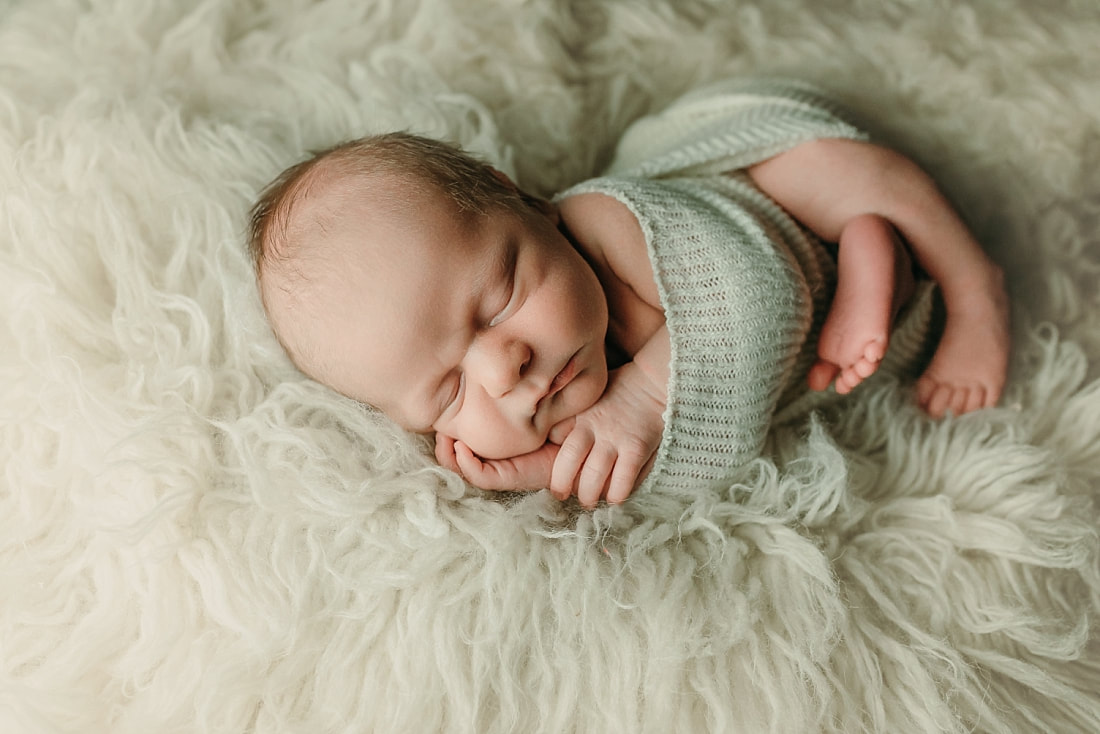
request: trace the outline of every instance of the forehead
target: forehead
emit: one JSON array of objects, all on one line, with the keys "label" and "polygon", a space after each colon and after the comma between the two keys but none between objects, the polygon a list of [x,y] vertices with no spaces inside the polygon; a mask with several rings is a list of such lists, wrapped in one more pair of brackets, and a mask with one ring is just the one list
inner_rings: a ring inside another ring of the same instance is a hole
[{"label": "forehead", "polygon": [[349,277],[361,276],[382,279],[396,272],[413,272],[452,255],[445,244],[457,241],[456,234],[471,227],[470,217],[462,214],[449,198],[433,186],[390,173],[350,174],[321,161],[288,196],[273,237],[272,254],[263,271],[270,284],[286,285],[285,281],[294,279],[298,296],[305,291],[319,291],[320,296]]},{"label": "forehead", "polygon": [[283,308],[281,336],[306,373],[349,397],[375,405],[408,425],[410,416],[396,415],[407,395],[424,391],[426,383],[443,368],[449,356],[446,351],[478,281],[492,268],[503,247],[495,217],[465,214],[434,187],[392,179],[379,187],[318,188],[295,214],[311,219],[309,237],[306,246],[325,253],[306,258],[307,282],[295,308]]}]

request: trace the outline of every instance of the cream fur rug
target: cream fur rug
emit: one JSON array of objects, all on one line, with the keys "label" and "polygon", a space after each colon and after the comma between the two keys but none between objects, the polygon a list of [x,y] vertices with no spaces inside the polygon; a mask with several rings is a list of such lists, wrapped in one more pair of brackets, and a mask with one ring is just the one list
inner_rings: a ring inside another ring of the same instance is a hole
[{"label": "cream fur rug", "polygon": [[[11,0],[0,3],[0,479],[0,732],[120,732],[1100,732],[1100,512],[1100,301],[1100,5],[1090,2],[806,1],[322,1]],[[760,71],[798,76],[830,86],[879,137],[917,159],[937,177],[1012,280],[1018,342],[1005,408],[936,423],[912,408],[905,387],[866,394],[802,430],[776,436],[777,455],[749,468],[741,485],[683,507],[654,496],[617,511],[578,512],[541,494],[504,498],[480,494],[431,464],[423,443],[295,374],[267,330],[242,246],[246,211],[261,185],[306,150],[371,131],[405,127],[462,141],[543,194],[596,173],[628,121],[708,79]]]}]

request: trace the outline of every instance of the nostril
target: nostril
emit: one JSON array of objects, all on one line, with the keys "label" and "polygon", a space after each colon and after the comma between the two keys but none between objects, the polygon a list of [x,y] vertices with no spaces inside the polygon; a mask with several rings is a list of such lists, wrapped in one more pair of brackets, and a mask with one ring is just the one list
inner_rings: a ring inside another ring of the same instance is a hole
[{"label": "nostril", "polygon": [[531,354],[528,352],[521,362],[519,369],[519,373],[521,377],[525,376],[530,366],[531,360]]}]

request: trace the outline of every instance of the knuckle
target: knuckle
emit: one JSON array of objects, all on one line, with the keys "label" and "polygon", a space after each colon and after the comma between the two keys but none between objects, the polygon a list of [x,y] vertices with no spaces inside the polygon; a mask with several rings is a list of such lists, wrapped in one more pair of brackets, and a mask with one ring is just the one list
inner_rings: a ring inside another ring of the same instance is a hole
[{"label": "knuckle", "polygon": [[557,461],[563,462],[567,464],[578,464],[585,459],[591,448],[591,442],[581,439],[574,441],[569,439],[559,448]]},{"label": "knuckle", "polygon": [[599,490],[586,489],[586,490],[578,492],[578,500],[581,505],[586,508],[591,509],[597,505],[599,498]]},{"label": "knuckle", "polygon": [[651,452],[649,443],[640,437],[631,435],[625,438],[619,448],[619,455],[625,458],[636,460],[642,460],[647,459]]},{"label": "knuckle", "polygon": [[631,493],[632,487],[628,484],[624,486],[620,485],[611,487],[607,494],[607,500],[609,504],[619,504],[626,500]]},{"label": "knuckle", "polygon": [[572,481],[560,480],[559,479],[556,485],[552,480],[550,488],[552,493],[559,497],[566,498],[575,493]]},{"label": "knuckle", "polygon": [[550,488],[556,494],[563,495],[572,494],[576,480],[576,469],[572,467],[555,466],[551,474]]},{"label": "knuckle", "polygon": [[568,441],[560,447],[558,455],[560,459],[562,457],[571,458],[578,458],[582,457],[585,450],[583,445],[579,442],[575,441]]},{"label": "knuckle", "polygon": [[582,468],[582,475],[587,476],[593,476],[606,477],[615,462],[616,457],[615,452],[606,447],[599,449],[595,449],[590,452]]}]

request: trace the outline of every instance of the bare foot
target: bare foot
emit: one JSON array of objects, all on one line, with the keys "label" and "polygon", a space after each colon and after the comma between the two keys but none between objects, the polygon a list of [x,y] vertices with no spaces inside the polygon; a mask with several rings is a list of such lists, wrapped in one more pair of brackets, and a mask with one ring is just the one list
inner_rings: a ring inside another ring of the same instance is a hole
[{"label": "bare foot", "polygon": [[812,390],[824,390],[835,380],[836,393],[845,394],[876,371],[887,350],[891,327],[899,309],[912,295],[914,285],[911,260],[904,244],[890,223],[878,215],[862,215],[845,225],[839,240],[837,290],[823,326],[818,344],[818,360],[811,368],[807,379]]},{"label": "bare foot", "polygon": [[956,415],[995,405],[999,399],[1006,380],[1010,343],[1010,311],[1003,281],[1003,274],[997,266],[991,264],[989,274],[974,280],[972,290],[952,301],[945,292],[947,316],[944,333],[929,366],[917,383],[918,402],[932,417],[941,417],[949,410]]}]

